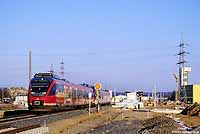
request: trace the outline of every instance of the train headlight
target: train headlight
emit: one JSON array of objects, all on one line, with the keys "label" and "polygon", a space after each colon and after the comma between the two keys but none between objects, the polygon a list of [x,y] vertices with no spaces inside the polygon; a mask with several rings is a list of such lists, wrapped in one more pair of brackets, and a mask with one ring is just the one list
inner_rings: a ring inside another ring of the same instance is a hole
[{"label": "train headlight", "polygon": [[45,92],[41,92],[42,95],[45,95],[47,93]]}]

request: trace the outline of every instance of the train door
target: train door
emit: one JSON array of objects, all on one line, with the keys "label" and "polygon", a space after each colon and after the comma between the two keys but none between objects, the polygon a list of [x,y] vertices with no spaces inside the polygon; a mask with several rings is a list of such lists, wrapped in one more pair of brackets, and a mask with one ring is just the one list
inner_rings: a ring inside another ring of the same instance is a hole
[{"label": "train door", "polygon": [[74,87],[72,86],[71,85],[72,98],[72,105],[75,106],[76,104],[76,91]]},{"label": "train door", "polygon": [[59,106],[64,105],[64,85],[60,84],[56,84],[56,95],[55,93],[56,97],[56,104]]},{"label": "train door", "polygon": [[67,105],[71,105],[72,103],[72,88],[69,86],[65,85],[64,88],[64,104]]},{"label": "train door", "polygon": [[79,92],[76,86],[75,89],[75,94],[76,102],[75,102],[77,106],[78,104],[79,106],[80,102],[79,98],[80,100],[79,96]]}]

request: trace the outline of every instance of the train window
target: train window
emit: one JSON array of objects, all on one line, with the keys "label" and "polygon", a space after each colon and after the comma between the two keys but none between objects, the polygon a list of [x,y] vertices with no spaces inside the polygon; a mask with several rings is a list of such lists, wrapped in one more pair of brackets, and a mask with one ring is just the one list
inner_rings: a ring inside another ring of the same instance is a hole
[{"label": "train window", "polygon": [[60,87],[62,92],[64,92],[64,85],[59,85],[62,87]]},{"label": "train window", "polygon": [[34,92],[46,92],[49,86],[49,83],[41,83],[37,82],[39,83],[31,83],[31,91]]},{"label": "train window", "polygon": [[76,91],[73,87],[72,90],[72,98],[76,98]]},{"label": "train window", "polygon": [[86,100],[87,96],[87,92],[83,91],[83,96]]},{"label": "train window", "polygon": [[50,92],[48,96],[50,96],[55,95],[56,89],[56,85],[55,83],[53,87],[52,87]]},{"label": "train window", "polygon": [[31,93],[31,95],[34,96],[45,96],[46,93],[49,87],[50,83],[45,81],[46,82],[41,81],[43,82],[39,81],[35,82],[37,81],[31,81],[30,88],[29,86]]},{"label": "train window", "polygon": [[79,94],[80,98],[83,98],[83,92],[81,91],[79,91]]},{"label": "train window", "polygon": [[57,83],[57,88],[59,92],[64,92],[64,85],[58,84]]},{"label": "train window", "polygon": [[78,93],[77,88],[73,89],[75,90],[75,98],[78,98]]},{"label": "train window", "polygon": [[80,91],[76,89],[77,93],[77,98],[79,98],[81,93],[80,92]]},{"label": "train window", "polygon": [[72,87],[69,87],[68,91],[69,89],[69,98],[72,98]]},{"label": "train window", "polygon": [[84,92],[84,95],[86,99],[90,98],[88,96],[89,92]]},{"label": "train window", "polygon": [[71,93],[70,88],[71,87],[65,86],[65,97],[67,98],[71,98]]}]

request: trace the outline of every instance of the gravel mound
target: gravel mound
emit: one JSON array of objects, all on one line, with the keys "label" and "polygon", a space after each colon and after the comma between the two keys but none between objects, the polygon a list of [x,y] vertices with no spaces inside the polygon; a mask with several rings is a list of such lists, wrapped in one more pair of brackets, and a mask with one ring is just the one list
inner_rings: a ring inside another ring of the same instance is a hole
[{"label": "gravel mound", "polygon": [[185,115],[196,116],[200,115],[200,104],[196,103],[195,103],[191,105],[186,107],[181,113],[181,114]]},{"label": "gravel mound", "polygon": [[200,134],[200,126],[196,128],[192,131],[194,131],[196,133]]},{"label": "gravel mound", "polygon": [[170,134],[174,132],[174,131],[178,131],[179,126],[178,125],[175,121],[170,118],[163,116],[158,116],[160,117],[156,117],[151,119],[146,120],[143,124],[143,126],[139,132],[139,134]]},{"label": "gravel mound", "polygon": [[142,126],[143,122],[138,120],[126,121],[128,120],[124,120],[122,121],[116,121],[106,125],[100,126],[95,129],[89,131],[83,134],[138,134],[139,131]]},{"label": "gravel mound", "polygon": [[106,125],[100,126],[96,128],[91,130],[84,133],[82,134],[169,134],[176,133],[181,131],[183,131],[179,129],[179,125],[173,120],[170,118],[163,116],[158,116],[160,117],[155,117],[144,121],[136,119],[130,120],[124,120],[112,122]]}]

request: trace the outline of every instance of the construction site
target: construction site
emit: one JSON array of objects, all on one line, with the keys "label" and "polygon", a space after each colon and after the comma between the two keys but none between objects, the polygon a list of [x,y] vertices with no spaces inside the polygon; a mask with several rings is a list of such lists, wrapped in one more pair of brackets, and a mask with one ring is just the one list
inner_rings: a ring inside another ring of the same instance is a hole
[{"label": "construction site", "polygon": [[49,0],[37,1],[33,0],[27,1],[16,1],[0,0],[0,60],[1,64],[0,91],[0,134],[181,134],[200,134],[200,73],[199,69],[200,31],[200,1],[196,0],[184,1],[179,0],[153,1],[142,0],[134,1],[130,0],[126,1],[105,0],[97,1],[83,1]]},{"label": "construction site", "polygon": [[[36,73],[33,78],[31,78],[32,60],[32,54],[30,50],[29,54],[30,89],[13,90],[14,89],[4,90],[4,94],[12,96],[11,98],[2,96],[2,103],[0,106],[1,111],[0,114],[0,134],[12,134],[16,133],[23,134],[29,133],[54,134],[60,133],[67,134],[119,134],[123,133],[130,134],[153,134],[194,133],[200,133],[200,84],[190,84],[189,79],[189,74],[192,70],[191,67],[186,66],[185,56],[188,52],[184,51],[186,43],[181,42],[179,46],[178,61],[178,73],[173,73],[175,91],[171,92],[159,92],[155,84],[151,92],[136,91],[134,92],[122,92],[117,93],[110,90],[103,90],[101,83],[95,83],[93,86],[85,83],[78,85],[73,84],[64,79],[64,64],[63,59],[60,65],[60,70],[61,78],[54,74],[53,66],[52,64],[49,73]],[[63,89],[61,83],[55,94],[52,93],[53,89],[49,88],[48,90],[52,90],[49,94],[53,94],[57,98],[56,101],[49,106],[50,103],[43,103],[44,100],[48,101],[48,99],[53,102],[53,98],[49,98],[50,95],[40,96],[39,98],[32,93],[37,93],[37,92],[30,90],[32,87],[35,91],[39,84],[45,85],[47,80],[56,81],[63,81]],[[89,103],[85,103],[78,101],[80,97]],[[15,101],[11,101],[14,97]]]}]

